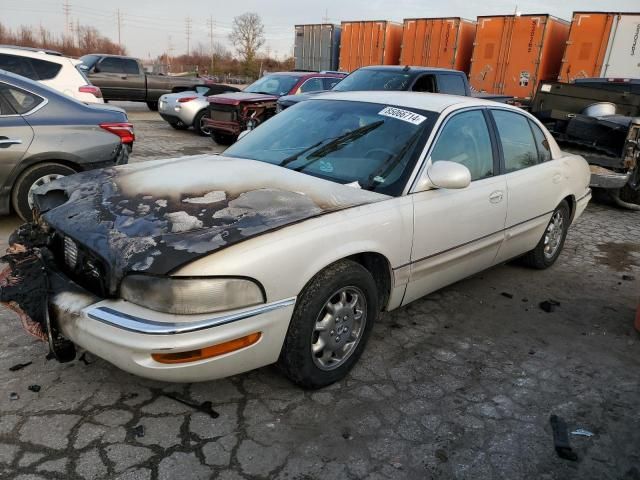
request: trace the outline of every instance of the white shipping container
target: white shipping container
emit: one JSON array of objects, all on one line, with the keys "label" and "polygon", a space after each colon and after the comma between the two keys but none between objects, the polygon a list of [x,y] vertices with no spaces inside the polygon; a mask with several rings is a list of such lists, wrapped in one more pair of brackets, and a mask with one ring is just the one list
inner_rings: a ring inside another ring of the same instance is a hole
[{"label": "white shipping container", "polygon": [[605,59],[602,69],[601,76],[612,78],[640,78],[640,14],[621,14],[616,16],[611,28]]}]

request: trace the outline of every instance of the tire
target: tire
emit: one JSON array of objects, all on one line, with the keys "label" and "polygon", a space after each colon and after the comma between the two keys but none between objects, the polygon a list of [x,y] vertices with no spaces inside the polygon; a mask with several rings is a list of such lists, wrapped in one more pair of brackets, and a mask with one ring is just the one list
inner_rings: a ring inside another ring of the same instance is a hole
[{"label": "tire", "polygon": [[[319,272],[305,287],[299,296],[296,305],[278,362],[278,367],[292,382],[305,388],[315,389],[326,386],[344,378],[361,356],[379,312],[378,298],[375,281],[370,273],[358,263],[348,260],[342,260]],[[338,315],[329,313],[328,304],[346,306],[357,298],[347,292],[357,293],[358,303],[355,307],[339,308]],[[343,356],[339,361],[331,357],[332,349],[347,348],[351,342],[352,346],[346,352],[339,350]],[[321,333],[316,329],[322,317],[328,323]],[[314,354],[311,347],[318,347],[324,343],[327,348],[323,348]],[[343,304],[340,293],[347,290]],[[358,307],[360,312],[360,319],[358,319]],[[326,342],[321,337],[329,338]],[[325,361],[325,353],[329,354]]]},{"label": "tire", "polygon": [[182,123],[169,123],[169,125],[173,128],[177,130],[187,130],[188,128],[188,126]]},{"label": "tire", "polygon": [[38,181],[48,177],[50,182],[56,176],[67,176],[78,172],[72,168],[58,163],[49,162],[38,164],[28,168],[22,172],[14,184],[11,197],[13,210],[25,221],[32,220],[32,210],[29,204],[29,191]]},{"label": "tire", "polygon": [[[571,215],[569,205],[564,199],[554,211],[547,227],[542,237],[535,248],[524,255],[521,259],[523,264],[532,268],[541,269],[546,269],[553,265],[561,253],[566,237],[571,220]],[[553,225],[553,229],[557,231],[558,225],[555,221],[558,216],[562,219],[561,228],[559,236],[550,231]],[[550,246],[548,240],[555,244],[553,251],[546,251]]]},{"label": "tire", "polygon": [[155,102],[146,102],[146,103],[148,107],[151,111],[158,111],[158,103],[157,101]]},{"label": "tire", "polygon": [[212,140],[219,145],[223,145],[227,146],[232,144],[236,141],[236,137],[226,134],[216,133],[214,132],[211,136]]},{"label": "tire", "polygon": [[210,136],[211,132],[208,130],[203,130],[201,123],[203,119],[209,117],[208,110],[204,109],[197,114],[194,119],[193,124],[194,131],[201,136]]},{"label": "tire", "polygon": [[624,187],[620,189],[619,198],[624,202],[637,205],[640,205],[640,189],[635,190],[631,188],[631,186],[627,183]]}]

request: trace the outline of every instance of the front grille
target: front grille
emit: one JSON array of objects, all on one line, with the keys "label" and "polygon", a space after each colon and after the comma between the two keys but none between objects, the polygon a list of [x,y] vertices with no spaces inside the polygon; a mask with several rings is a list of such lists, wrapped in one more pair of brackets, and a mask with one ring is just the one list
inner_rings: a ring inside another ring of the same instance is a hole
[{"label": "front grille", "polygon": [[215,121],[234,121],[236,118],[236,107],[231,105],[212,104],[210,107],[210,118]]},{"label": "front grille", "polygon": [[67,276],[79,285],[94,294],[100,297],[106,297],[108,292],[107,285],[107,275],[108,271],[101,260],[93,253],[69,237],[56,233],[53,238],[51,249],[57,265]]}]

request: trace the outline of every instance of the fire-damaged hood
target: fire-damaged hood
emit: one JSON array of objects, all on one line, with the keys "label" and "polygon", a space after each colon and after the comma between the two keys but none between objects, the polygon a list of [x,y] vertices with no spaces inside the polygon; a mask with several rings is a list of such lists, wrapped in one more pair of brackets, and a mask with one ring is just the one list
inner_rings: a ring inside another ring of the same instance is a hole
[{"label": "fire-damaged hood", "polygon": [[48,184],[36,191],[35,201],[43,220],[58,233],[70,238],[99,257],[107,270],[109,292],[115,293],[123,276],[132,271],[164,275],[200,257],[261,234],[330,212],[387,199],[386,195],[357,189],[258,161],[204,155],[148,162],[80,173]]}]

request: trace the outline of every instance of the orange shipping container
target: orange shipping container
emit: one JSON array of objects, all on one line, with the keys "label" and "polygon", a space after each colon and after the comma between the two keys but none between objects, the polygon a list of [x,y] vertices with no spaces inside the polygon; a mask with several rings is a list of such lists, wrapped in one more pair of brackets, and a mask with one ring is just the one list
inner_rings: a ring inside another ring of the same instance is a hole
[{"label": "orange shipping container", "polygon": [[456,17],[434,18],[404,19],[401,60],[400,65],[429,66],[433,67],[448,68],[469,72],[470,62],[472,53],[476,27],[476,22]]},{"label": "orange shipping container", "polygon": [[350,72],[363,66],[374,65],[398,65],[399,61],[402,37],[402,24],[386,21],[353,21],[351,22],[342,22],[342,33],[340,49],[340,70]]},{"label": "orange shipping container", "polygon": [[577,78],[592,77],[627,77],[636,78],[640,76],[640,44],[639,40],[640,24],[640,13],[590,12],[574,12],[559,79],[560,81],[571,82]]},{"label": "orange shipping container", "polygon": [[474,89],[485,92],[508,95],[521,99],[531,99],[535,93],[538,83],[542,81],[552,81],[556,79],[560,70],[563,52],[569,31],[569,22],[545,14],[539,15],[528,14],[524,15],[488,16],[478,17],[478,21],[470,74],[470,83]]}]

